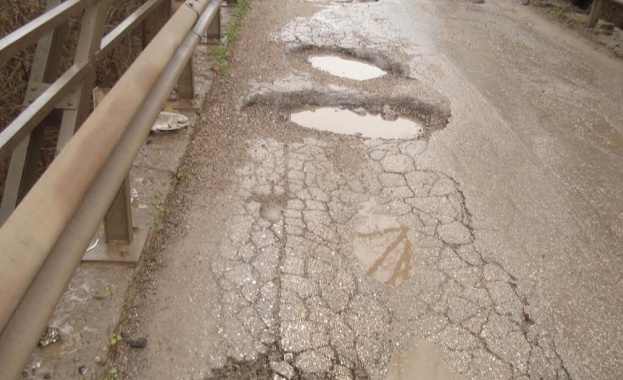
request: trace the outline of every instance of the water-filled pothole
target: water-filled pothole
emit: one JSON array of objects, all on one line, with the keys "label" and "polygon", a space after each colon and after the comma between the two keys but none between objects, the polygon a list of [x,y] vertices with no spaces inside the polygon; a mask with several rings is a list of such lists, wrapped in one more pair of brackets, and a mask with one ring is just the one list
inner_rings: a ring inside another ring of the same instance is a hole
[{"label": "water-filled pothole", "polygon": [[[314,88],[294,91],[280,88],[261,88],[244,99],[240,109],[253,114],[260,107],[276,107],[272,109],[279,114],[279,120],[284,121],[297,122],[297,118],[291,116],[302,111],[325,107],[337,107],[342,110],[353,110],[357,114],[383,115],[375,119],[385,121],[394,120],[398,117],[415,123],[416,127],[410,124],[412,128],[407,135],[395,137],[384,133],[395,133],[397,123],[386,123],[391,128],[381,128],[383,134],[381,138],[402,138],[406,139],[415,138],[427,139],[436,131],[442,129],[447,125],[450,115],[449,102],[438,96],[429,96],[423,91],[414,88],[412,96],[386,96],[346,90],[337,91]],[[319,123],[312,126],[306,124],[305,127],[338,133],[357,134],[369,137],[361,127],[344,131],[339,128],[335,131]],[[360,119],[349,114],[349,125],[357,127]],[[283,86],[293,87],[292,83],[284,83]],[[318,112],[313,118],[319,118]],[[302,117],[308,120],[308,115]]]},{"label": "water-filled pothole", "polygon": [[295,46],[290,48],[290,52],[297,54],[301,57],[310,62],[319,58],[331,58],[330,62],[332,66],[339,64],[349,64],[349,62],[355,62],[370,65],[381,70],[386,74],[390,74],[398,77],[407,78],[410,76],[410,68],[400,56],[392,55],[382,51],[365,48],[324,47],[320,47],[313,45],[304,45]]},{"label": "water-filled pothole", "polygon": [[327,72],[332,75],[354,80],[363,81],[381,77],[387,74],[385,71],[373,65],[353,60],[332,56],[314,56],[309,58],[309,61],[314,68]]},{"label": "water-filled pothole", "polygon": [[306,128],[332,132],[337,134],[354,135],[359,135],[366,138],[399,139],[413,139],[421,137],[424,132],[423,127],[417,123],[408,119],[402,118],[397,118],[394,120],[385,120],[381,114],[373,115],[368,113],[363,109],[356,112],[350,110],[333,107],[320,107],[322,108],[309,109],[295,112],[290,115],[290,120],[295,123]]}]

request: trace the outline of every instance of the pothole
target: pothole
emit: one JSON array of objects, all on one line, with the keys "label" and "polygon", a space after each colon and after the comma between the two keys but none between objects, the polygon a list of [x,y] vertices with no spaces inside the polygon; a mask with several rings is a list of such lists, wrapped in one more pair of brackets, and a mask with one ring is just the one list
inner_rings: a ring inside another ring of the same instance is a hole
[{"label": "pothole", "polygon": [[312,89],[296,91],[276,90],[261,88],[244,100],[240,110],[262,107],[275,107],[282,112],[283,121],[291,121],[308,128],[323,131],[352,135],[359,135],[369,138],[402,139],[429,138],[434,131],[442,129],[447,125],[450,115],[449,104],[442,98],[428,96],[421,92],[422,98],[407,96],[397,96],[391,97],[351,91],[328,91]]},{"label": "pothole", "polygon": [[400,139],[415,139],[421,137],[424,132],[423,127],[417,123],[408,119],[399,117],[394,120],[387,120],[380,114],[374,115],[369,113],[363,108],[356,109],[357,112],[346,109],[334,107],[322,107],[304,110],[292,113],[290,117],[291,121],[303,127],[340,134],[349,135],[359,135],[365,138]]},{"label": "pothole", "polygon": [[267,220],[273,222],[280,220],[283,216],[285,201],[283,197],[275,196],[257,196],[257,195],[250,198],[249,200],[258,207],[259,217]]},{"label": "pothole", "polygon": [[336,378],[347,378],[361,380],[367,380],[371,378],[361,363],[357,362],[345,363],[332,363],[332,369],[325,373],[305,373],[297,364],[297,360],[304,354],[285,353],[276,346],[269,346],[265,354],[261,354],[255,360],[239,361],[229,358],[223,367],[212,370],[210,375],[205,376],[203,380],[210,380],[214,379],[225,380],[230,380],[248,379],[261,380],[288,379],[292,380]]},{"label": "pothole", "polygon": [[354,80],[363,81],[381,77],[387,74],[384,70],[372,65],[354,60],[341,58],[336,56],[311,56],[309,61],[313,67],[320,70],[328,73],[332,75]]},{"label": "pothole", "polygon": [[337,47],[320,47],[313,45],[298,45],[289,49],[293,53],[303,55],[306,59],[310,60],[315,57],[331,57],[335,58],[329,63],[334,66],[339,60],[340,64],[356,61],[362,64],[366,64],[371,65],[377,69],[389,74],[394,74],[400,77],[407,78],[410,74],[409,66],[402,61],[399,57],[389,55],[384,52],[372,49],[351,48]]}]

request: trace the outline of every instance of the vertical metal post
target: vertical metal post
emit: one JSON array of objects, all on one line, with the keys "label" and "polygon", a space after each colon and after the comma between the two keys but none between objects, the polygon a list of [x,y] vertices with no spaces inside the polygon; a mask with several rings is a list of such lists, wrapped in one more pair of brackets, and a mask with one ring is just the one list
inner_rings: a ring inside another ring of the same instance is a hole
[{"label": "vertical metal post", "polygon": [[194,82],[194,77],[193,58],[191,58],[185,67],[178,80],[178,92],[179,100],[184,101],[193,101],[195,97]]},{"label": "vertical metal post", "polygon": [[[191,58],[178,80],[178,93],[180,101],[192,101],[195,99],[194,78],[193,58]],[[212,40],[217,42],[220,41],[221,35],[221,9],[219,5],[217,13],[207,30],[206,36],[208,40]]]},{"label": "vertical metal post", "polygon": [[[117,242],[115,243],[131,244],[133,240],[133,223],[131,203],[130,180],[128,174],[117,193],[107,213],[104,218],[105,238],[106,243]],[[98,89],[93,91],[93,103],[96,108],[106,95],[106,91]]]},{"label": "vertical metal post", "polygon": [[185,67],[178,80],[178,92],[180,100],[194,100],[195,96],[194,85],[194,80],[193,61],[192,56],[191,58]]},{"label": "vertical metal post", "polygon": [[603,7],[604,3],[605,0],[594,0],[592,6],[589,18],[588,25],[589,28],[594,28],[597,23]]},{"label": "vertical metal post", "polygon": [[207,32],[207,39],[210,40],[216,40],[216,42],[220,41],[221,37],[221,7],[219,7],[217,11],[217,13],[213,20],[208,27]]},{"label": "vertical metal post", "polygon": [[[56,153],[60,153],[79,127],[85,121],[91,110],[91,96],[95,81],[95,68],[92,67],[88,75],[76,89],[73,89],[63,105],[64,110],[60,130]],[[106,17],[110,2],[110,0],[102,0],[86,9],[83,19],[74,59],[74,64],[78,65],[86,63],[92,60],[100,47],[105,25]]]},{"label": "vertical metal post", "polygon": [[[131,203],[130,184],[129,175],[128,175],[119,190],[104,219],[105,234],[107,243],[114,242],[118,242],[130,244],[133,239],[133,225]],[[147,17],[143,23],[143,28],[142,41],[143,47],[147,46],[170,17],[171,5],[170,0],[164,0],[160,6],[151,14]]]},{"label": "vertical metal post", "polygon": [[[36,180],[36,170],[40,155],[43,138],[44,123],[42,123],[27,137],[19,144],[13,152],[10,162],[0,211],[0,225],[6,221],[20,201],[30,189]],[[65,28],[61,27],[41,38],[37,45],[34,57],[27,90],[23,105],[28,105],[43,88],[44,83],[49,83],[55,81],[58,71],[62,50]],[[46,10],[49,10],[61,4],[61,0],[48,0]]]},{"label": "vertical metal post", "polygon": [[106,241],[107,243],[114,242],[121,242],[131,244],[133,237],[133,226],[131,206],[130,181],[128,176],[127,176],[118,192],[105,217],[104,222]]},{"label": "vertical metal post", "polygon": [[142,28],[143,32],[142,37],[142,44],[143,48],[147,46],[151,40],[152,40],[162,27],[169,19],[171,15],[171,0],[164,0],[160,6],[155,10],[143,21]]}]

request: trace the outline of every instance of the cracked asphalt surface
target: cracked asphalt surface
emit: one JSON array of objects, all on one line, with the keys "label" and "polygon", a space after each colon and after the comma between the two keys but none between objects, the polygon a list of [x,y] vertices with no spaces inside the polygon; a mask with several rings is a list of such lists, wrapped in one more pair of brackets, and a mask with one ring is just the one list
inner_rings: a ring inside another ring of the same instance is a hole
[{"label": "cracked asphalt surface", "polygon": [[[205,123],[195,134],[182,169],[187,175],[171,199],[172,212],[140,274],[122,329],[148,337],[149,343],[143,351],[121,350],[117,359],[125,378],[176,379],[230,378],[307,379],[618,379],[623,370],[623,283],[620,252],[623,245],[622,159],[623,65],[593,52],[581,41],[548,24],[532,10],[510,0],[477,5],[448,0],[382,0],[371,4],[291,0],[254,0],[233,53],[230,72],[216,80],[201,115]],[[376,112],[388,107],[423,122],[428,132],[416,140],[365,139],[303,129],[287,121],[290,111],[314,105],[360,107]],[[319,51],[362,58],[394,73],[365,82],[354,82],[311,69],[305,58]],[[433,375],[408,364],[423,363],[421,351],[429,352],[442,369]]]}]

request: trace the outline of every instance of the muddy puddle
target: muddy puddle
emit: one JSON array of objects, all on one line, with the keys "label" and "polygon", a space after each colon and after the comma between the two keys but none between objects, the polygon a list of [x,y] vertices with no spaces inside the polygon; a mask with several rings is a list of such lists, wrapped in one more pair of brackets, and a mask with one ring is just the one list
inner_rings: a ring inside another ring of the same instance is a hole
[{"label": "muddy puddle", "polygon": [[395,218],[389,216],[371,215],[356,219],[354,224],[355,236],[353,243],[353,252],[365,269],[368,276],[372,277],[378,281],[392,285],[399,285],[408,279],[411,271],[412,245],[407,236],[408,229],[400,224]]},{"label": "muddy puddle", "polygon": [[332,75],[354,80],[362,81],[377,78],[386,75],[385,71],[375,66],[355,60],[345,59],[334,56],[315,56],[308,59],[314,69],[315,68],[324,71]]},{"label": "muddy puddle", "polygon": [[436,349],[434,345],[427,342],[423,341],[417,343],[412,350],[404,352],[395,352],[392,356],[388,373],[387,380],[463,380],[463,378],[453,373]]},{"label": "muddy puddle", "polygon": [[359,135],[365,138],[400,139],[413,139],[421,137],[424,131],[422,126],[415,122],[404,118],[398,118],[395,120],[386,120],[380,115],[374,115],[366,113],[356,113],[350,110],[331,107],[325,107],[314,109],[301,111],[292,113],[290,117],[291,121],[303,127],[313,129],[347,135]]}]

